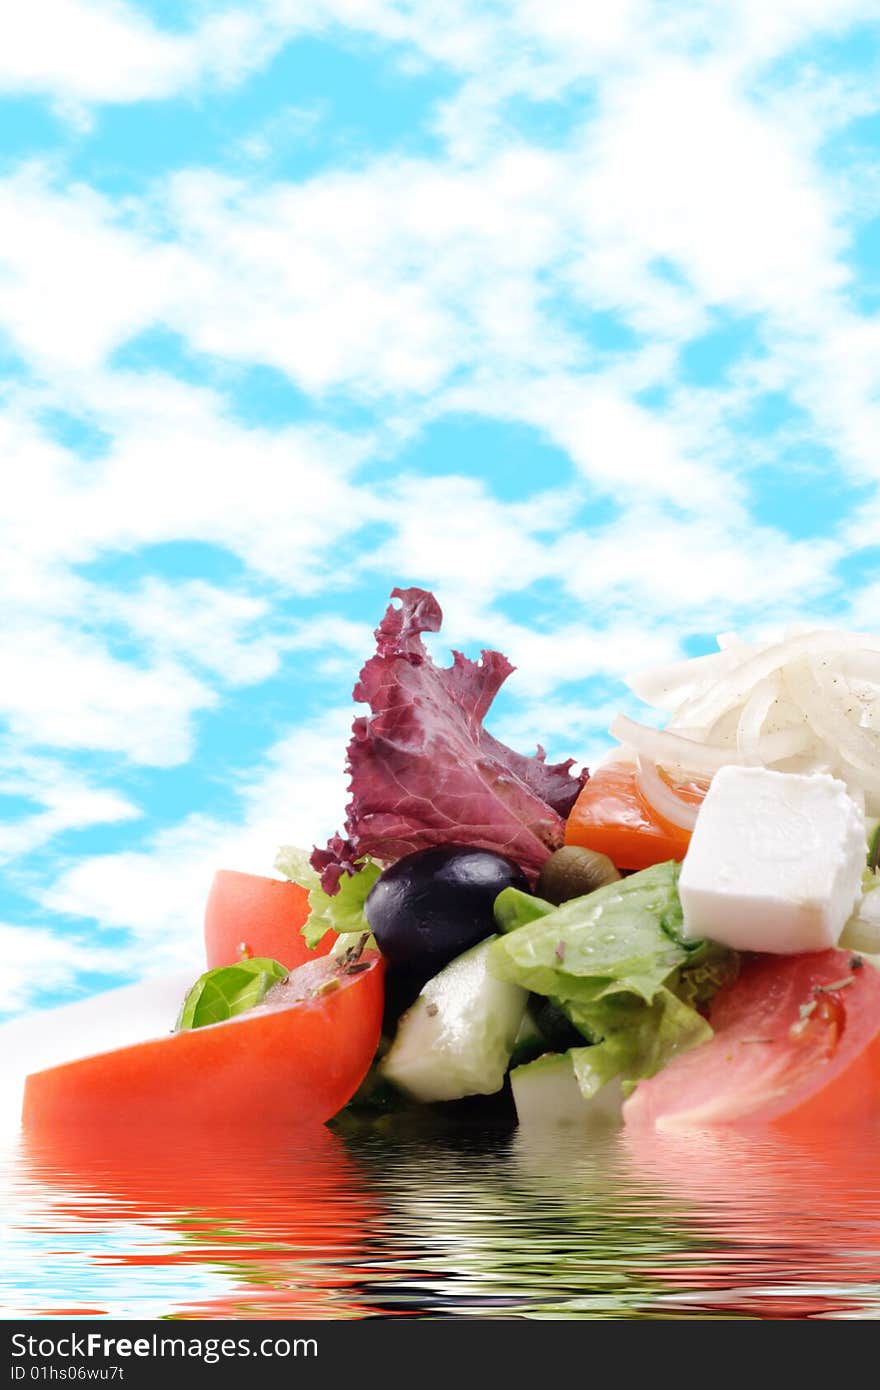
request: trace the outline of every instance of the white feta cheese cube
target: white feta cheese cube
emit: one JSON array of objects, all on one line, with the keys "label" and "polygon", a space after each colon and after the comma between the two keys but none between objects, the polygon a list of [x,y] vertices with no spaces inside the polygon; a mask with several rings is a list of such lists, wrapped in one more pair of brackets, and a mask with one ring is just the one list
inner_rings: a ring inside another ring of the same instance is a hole
[{"label": "white feta cheese cube", "polygon": [[710,939],[733,948],[782,954],[825,949],[835,946],[859,898],[866,853],[865,820],[843,783],[827,774],[795,774],[728,765],[716,773],[700,810],[679,881],[686,937]]}]

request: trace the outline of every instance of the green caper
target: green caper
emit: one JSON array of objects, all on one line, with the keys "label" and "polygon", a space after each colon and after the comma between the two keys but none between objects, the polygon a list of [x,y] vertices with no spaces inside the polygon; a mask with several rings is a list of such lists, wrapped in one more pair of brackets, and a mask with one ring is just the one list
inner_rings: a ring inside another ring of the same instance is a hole
[{"label": "green caper", "polygon": [[621,875],[607,855],[579,846],[566,846],[552,854],[544,864],[535,889],[536,895],[557,905],[572,899],[586,895],[603,886],[619,880]]}]

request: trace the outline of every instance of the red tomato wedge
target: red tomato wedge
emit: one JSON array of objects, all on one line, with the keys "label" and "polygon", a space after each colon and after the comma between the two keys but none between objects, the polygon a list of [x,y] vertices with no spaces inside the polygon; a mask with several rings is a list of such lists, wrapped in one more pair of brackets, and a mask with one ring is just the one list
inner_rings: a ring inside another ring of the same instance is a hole
[{"label": "red tomato wedge", "polygon": [[273,958],[290,969],[329,950],[336,936],[329,931],[313,952],[307,947],[300,930],[309,915],[307,890],[294,883],[230,870],[220,870],[215,874],[206,904],[204,930],[208,968],[235,964],[244,956]]},{"label": "red tomato wedge", "polygon": [[327,957],[303,964],[261,1005],[226,1022],[183,1031],[87,1057],[29,1075],[24,1086],[23,1125],[43,1133],[72,1126],[113,1127],[142,1124],[147,1117],[153,1127],[228,1125],[234,1127],[319,1124],[332,1117],[351,1097],[368,1071],[379,1041],[383,1006],[382,960],[371,952],[353,972]]},{"label": "red tomato wedge", "polygon": [[[619,869],[637,870],[672,859],[683,860],[690,841],[690,832],[665,821],[644,798],[638,788],[635,766],[622,762],[600,766],[584,785],[567,820],[564,843],[589,848],[607,855]],[[670,783],[671,788],[684,802],[699,806],[707,789],[695,783]]]},{"label": "red tomato wedge", "polygon": [[716,1035],[708,1042],[676,1058],[655,1077],[640,1083],[623,1108],[627,1126],[650,1126],[665,1132],[736,1123],[808,1127],[873,1118],[880,1103],[880,970],[842,949],[789,956],[756,956],[747,961],[738,980],[718,993],[709,1016]]}]

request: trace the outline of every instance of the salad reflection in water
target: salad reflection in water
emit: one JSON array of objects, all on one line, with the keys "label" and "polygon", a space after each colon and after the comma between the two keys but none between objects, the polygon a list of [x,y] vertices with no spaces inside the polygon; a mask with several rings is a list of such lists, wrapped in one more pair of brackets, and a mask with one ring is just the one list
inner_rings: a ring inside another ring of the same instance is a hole
[{"label": "salad reflection in water", "polygon": [[30,1260],[19,1283],[24,1314],[67,1315],[83,1308],[118,1316],[334,1318],[405,1312],[556,1316],[803,1316],[876,1315],[879,1311],[880,1127],[860,1133],[858,1147],[843,1132],[805,1138],[717,1126],[682,1135],[592,1127],[587,1144],[580,1128],[488,1125],[483,1116],[451,1126],[428,1106],[413,1115],[390,1112],[377,1120],[349,1107],[333,1126],[283,1134],[227,1134],[222,1145],[197,1131],[176,1136],[171,1154],[166,1140],[143,1132],[109,1147],[100,1135],[69,1132],[49,1144],[25,1136],[23,1158],[11,1176],[17,1211],[0,1281],[15,1279],[16,1251],[40,1244],[40,1261]]},{"label": "salad reflection in water", "polygon": [[761,647],[722,637],[718,653],[631,678],[632,691],[668,715],[661,731],[622,716],[611,726],[620,748],[593,772],[515,752],[488,734],[483,722],[511,664],[498,652],[437,667],[424,647],[423,634],[440,630],[441,612],[431,593],[396,590],[353,694],[368,711],[355,719],[348,751],[350,794],[343,831],[311,854],[287,847],[275,861],[286,882],[223,871],[214,882],[205,922],[209,970],[188,993],[172,1034],[45,1069],[27,1082],[24,1116],[31,1134],[46,1136],[113,1119],[179,1118],[198,1090],[192,1119],[220,1123],[232,1087],[253,1126],[327,1121],[346,1105],[373,1124],[419,1107],[508,1106],[525,1130],[571,1126],[585,1138],[613,1121],[646,1153],[656,1137],[719,1125],[772,1125],[800,1135],[838,1125],[870,1124],[880,1110],[880,952],[880,637],[803,630]]},{"label": "salad reflection in water", "polygon": [[[150,1315],[143,1307],[132,1306],[130,1270],[162,1269],[175,1293],[175,1317],[359,1317],[368,1310],[359,1291],[368,1228],[380,1210],[357,1161],[348,1154],[343,1142],[322,1126],[284,1133],[276,1127],[226,1132],[219,1144],[216,1135],[184,1124],[171,1136],[145,1124],[136,1129],[118,1129],[109,1144],[106,1133],[71,1127],[46,1139],[25,1134],[16,1171],[25,1173],[32,1190],[20,1193],[20,1210],[26,1212],[34,1190],[40,1195],[38,1218],[67,1256],[55,1277],[67,1296],[78,1279],[100,1306],[102,1292],[111,1312],[123,1289],[129,1315]],[[66,1312],[47,1299],[46,1314]],[[220,1291],[199,1298],[200,1284]]]}]

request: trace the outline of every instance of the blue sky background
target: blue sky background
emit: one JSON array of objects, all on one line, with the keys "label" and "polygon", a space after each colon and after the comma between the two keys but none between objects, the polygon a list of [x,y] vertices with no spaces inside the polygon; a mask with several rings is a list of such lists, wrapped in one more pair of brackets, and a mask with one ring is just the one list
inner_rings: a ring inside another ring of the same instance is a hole
[{"label": "blue sky background", "polygon": [[350,689],[393,584],[433,587],[447,615],[439,651],[498,646],[518,665],[492,724],[512,744],[590,760],[603,747],[626,669],[708,647],[719,630],[767,630],[812,617],[876,630],[880,596],[880,4],[866,0],[799,0],[573,5],[564,0],[255,0],[240,4],[30,0],[6,26],[0,59],[0,440],[5,486],[0,518],[0,1010],[11,1013],[182,964],[200,970],[201,907],[215,866],[269,872],[278,843],[320,840],[341,820]]}]

